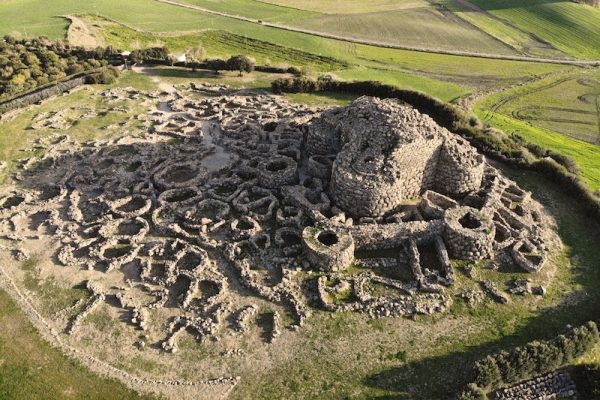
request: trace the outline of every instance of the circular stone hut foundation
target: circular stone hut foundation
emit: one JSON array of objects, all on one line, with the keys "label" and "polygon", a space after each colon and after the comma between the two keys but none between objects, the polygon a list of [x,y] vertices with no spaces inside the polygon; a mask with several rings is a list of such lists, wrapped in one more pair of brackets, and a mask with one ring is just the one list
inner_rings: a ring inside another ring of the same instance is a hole
[{"label": "circular stone hut foundation", "polygon": [[323,271],[339,271],[348,268],[354,259],[354,241],[351,235],[345,232],[339,230],[323,229],[316,227],[308,227],[304,229],[302,236],[304,251],[308,261],[313,267]]},{"label": "circular stone hut foundation", "polygon": [[489,257],[492,253],[495,234],[495,225],[493,221],[478,210],[470,207],[456,207],[446,211],[445,216],[446,229],[444,237],[449,248],[450,253],[453,258],[469,260],[477,260]]}]

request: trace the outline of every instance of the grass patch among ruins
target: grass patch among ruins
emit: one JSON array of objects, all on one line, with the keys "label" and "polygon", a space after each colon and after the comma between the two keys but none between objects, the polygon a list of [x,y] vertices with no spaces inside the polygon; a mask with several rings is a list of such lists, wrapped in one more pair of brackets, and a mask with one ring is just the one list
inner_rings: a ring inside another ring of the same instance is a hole
[{"label": "grass patch among ruins", "polygon": [[109,398],[130,399],[145,399],[149,400],[156,397],[140,395],[116,381],[99,377],[50,346],[42,340],[38,333],[15,303],[4,292],[0,292],[0,356],[0,398],[15,400],[44,399],[105,399]]},{"label": "grass patch among ruins", "polygon": [[[51,135],[59,135],[65,133],[77,140],[84,141],[102,137],[107,138],[123,133],[121,124],[126,122],[129,113],[135,114],[141,112],[142,108],[134,102],[108,103],[105,99],[89,95],[96,89],[86,86],[68,95],[57,97],[45,102],[40,106],[29,107],[11,119],[0,124],[0,161],[7,162],[7,167],[0,171],[0,183],[3,183],[20,160],[34,155],[31,151],[33,140]],[[51,129],[46,128],[36,129],[31,128],[34,118],[43,113],[50,115],[63,111],[70,128],[65,130]],[[148,81],[141,80],[135,75],[131,79],[125,78],[120,83],[126,86],[148,87]],[[126,128],[130,133],[140,128],[143,122],[135,120]],[[88,118],[80,118],[87,111],[92,111],[98,114]],[[99,90],[107,88],[107,86],[95,86]],[[129,111],[123,113],[123,109]],[[16,136],[20,140],[15,140]]]}]

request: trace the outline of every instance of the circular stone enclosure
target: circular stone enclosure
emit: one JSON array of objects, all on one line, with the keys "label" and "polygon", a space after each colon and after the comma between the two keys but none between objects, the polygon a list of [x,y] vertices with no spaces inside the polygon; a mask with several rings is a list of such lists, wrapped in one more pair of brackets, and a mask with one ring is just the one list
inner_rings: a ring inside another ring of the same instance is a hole
[{"label": "circular stone enclosure", "polygon": [[306,227],[302,234],[302,239],[304,252],[309,262],[313,267],[323,271],[337,271],[347,269],[354,259],[354,253],[355,247],[353,237],[348,233],[343,231],[330,229],[323,229],[316,227]]},{"label": "circular stone enclosure", "polygon": [[269,188],[276,188],[285,185],[289,185],[294,183],[298,180],[297,169],[297,164],[295,160],[286,156],[276,156],[259,164],[258,171],[258,181],[261,186]]},{"label": "circular stone enclosure", "polygon": [[455,258],[469,260],[477,260],[485,258],[491,255],[493,251],[493,245],[495,234],[495,225],[492,219],[478,210],[470,207],[462,206],[449,209],[445,214],[446,227],[444,235],[452,257]]}]

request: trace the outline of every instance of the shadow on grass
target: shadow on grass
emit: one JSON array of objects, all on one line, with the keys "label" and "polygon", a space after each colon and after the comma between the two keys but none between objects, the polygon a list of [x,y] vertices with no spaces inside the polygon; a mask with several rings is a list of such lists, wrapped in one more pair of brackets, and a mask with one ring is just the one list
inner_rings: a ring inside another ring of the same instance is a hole
[{"label": "shadow on grass", "polygon": [[[533,192],[534,196],[556,220],[559,234],[565,246],[565,250],[575,265],[571,267],[573,283],[577,285],[577,295],[568,301],[563,301],[558,305],[544,310],[531,319],[525,321],[514,333],[480,345],[469,347],[464,350],[405,364],[367,376],[362,383],[368,386],[392,393],[376,399],[443,399],[454,398],[470,380],[473,363],[488,354],[523,344],[536,339],[545,340],[565,332],[567,324],[576,325],[600,318],[600,296],[598,292],[600,285],[600,225],[581,213],[571,199],[554,184],[536,173],[519,171],[502,167],[504,174],[516,181],[522,187]],[[496,327],[502,329],[501,323]]]}]

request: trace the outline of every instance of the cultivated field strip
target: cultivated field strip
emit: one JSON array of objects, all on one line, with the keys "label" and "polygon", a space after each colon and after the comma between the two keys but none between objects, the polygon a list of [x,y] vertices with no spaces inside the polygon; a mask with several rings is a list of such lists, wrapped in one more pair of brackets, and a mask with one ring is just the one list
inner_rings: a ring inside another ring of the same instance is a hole
[{"label": "cultivated field strip", "polygon": [[477,52],[445,50],[437,48],[430,48],[418,46],[409,46],[393,44],[385,41],[360,39],[341,35],[331,34],[326,32],[309,29],[305,29],[277,23],[272,23],[236,15],[229,14],[171,0],[154,0],[158,2],[194,10],[201,12],[238,20],[262,25],[268,27],[306,34],[320,37],[380,47],[405,50],[442,54],[474,57],[503,60],[524,61],[566,65],[589,66],[600,66],[600,60],[570,60],[521,56],[515,56]]},{"label": "cultivated field strip", "polygon": [[[534,123],[594,144],[600,144],[600,82],[588,77],[567,76],[548,83],[518,91],[501,99],[490,106],[491,112],[507,114],[518,120]],[[524,98],[543,96],[544,92],[554,89],[563,84],[575,84],[581,87],[585,92],[577,96],[575,101],[583,106],[588,105],[588,109],[577,108],[565,106],[554,106],[525,100]],[[572,125],[581,125],[590,127],[592,129],[581,130]],[[517,102],[521,104],[510,105]]]}]

